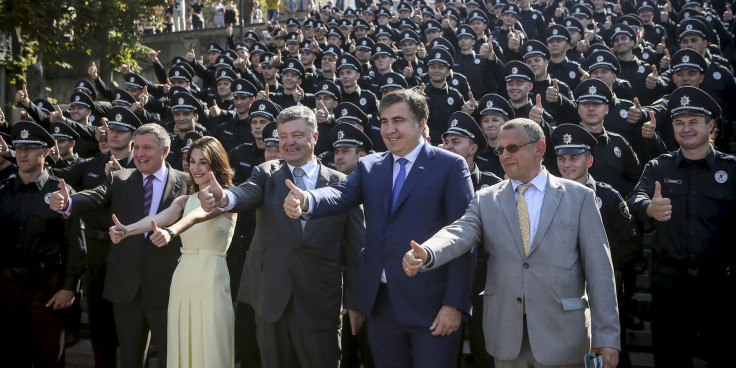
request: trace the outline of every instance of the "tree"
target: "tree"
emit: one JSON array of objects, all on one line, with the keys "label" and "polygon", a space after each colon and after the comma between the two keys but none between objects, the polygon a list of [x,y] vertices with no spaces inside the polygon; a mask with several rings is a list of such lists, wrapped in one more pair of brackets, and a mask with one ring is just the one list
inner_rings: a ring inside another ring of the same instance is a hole
[{"label": "tree", "polygon": [[28,82],[33,96],[45,96],[45,82],[43,71],[50,67],[70,68],[61,57],[63,51],[73,50],[85,53],[94,59],[100,59],[99,68],[101,76],[111,76],[112,68],[129,63],[135,64],[135,56],[144,56],[147,49],[139,43],[141,26],[157,21],[157,9],[166,4],[166,0],[47,0],[39,1],[17,0],[0,0],[0,32],[9,32],[12,37],[12,57],[0,63],[5,64],[9,72],[8,83],[17,85]]}]

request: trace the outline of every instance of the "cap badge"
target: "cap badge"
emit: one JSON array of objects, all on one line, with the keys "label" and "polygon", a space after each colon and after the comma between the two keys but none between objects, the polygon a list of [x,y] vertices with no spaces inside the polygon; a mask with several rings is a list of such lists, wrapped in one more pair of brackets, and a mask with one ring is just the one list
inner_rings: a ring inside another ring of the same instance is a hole
[{"label": "cap badge", "polygon": [[75,102],[79,102],[80,100],[80,96],[76,95],[78,96],[75,96]]},{"label": "cap badge", "polygon": [[293,63],[289,63],[288,67],[291,68],[295,67],[294,66],[294,64]]},{"label": "cap badge", "polygon": [[54,133],[60,133],[60,127],[57,126],[56,128],[55,126]]},{"label": "cap badge", "polygon": [[266,107],[265,104],[260,104],[259,107],[259,111],[264,111]]},{"label": "cap badge", "polygon": [[605,58],[601,55],[599,55],[596,60],[598,62],[602,62],[604,59]]},{"label": "cap badge", "polygon": [[458,125],[458,121],[459,120],[455,119],[451,122],[450,126],[453,127],[457,126]]},{"label": "cap badge", "polygon": [[123,117],[122,118],[122,114],[116,114],[115,119],[115,121],[119,121],[118,122],[122,121]]},{"label": "cap badge", "polygon": [[616,27],[615,32],[620,32],[621,30],[621,28],[620,27]]},{"label": "cap badge", "polygon": [[347,116],[348,114],[348,109],[344,108],[343,110],[342,108],[341,115],[343,116]]},{"label": "cap badge", "polygon": [[364,46],[368,44],[367,43],[364,39],[362,42],[363,47]]},{"label": "cap badge", "polygon": [[328,90],[329,86],[326,84],[325,84],[322,86],[322,90]]},{"label": "cap badge", "polygon": [[591,86],[588,91],[591,94],[596,94],[597,90],[598,89],[594,86]]},{"label": "cap badge", "polygon": [[688,24],[686,27],[686,30],[692,30],[693,27],[692,24]]},{"label": "cap badge", "polygon": [[513,67],[511,70],[512,74],[516,74],[518,73],[518,69],[517,67]]},{"label": "cap badge", "polygon": [[566,134],[563,136],[563,140],[564,144],[570,144],[572,141],[572,136],[570,134]]},{"label": "cap badge", "polygon": [[486,108],[492,108],[494,104],[493,105],[493,101],[488,101],[486,106],[488,107]]},{"label": "cap badge", "polygon": [[680,104],[683,106],[688,106],[690,103],[690,98],[687,96],[683,96],[680,100]]},{"label": "cap badge", "polygon": [[682,62],[687,63],[691,60],[690,59],[688,55],[684,55],[682,58]]},{"label": "cap badge", "polygon": [[222,71],[221,76],[226,76],[226,72],[224,71]]},{"label": "cap badge", "polygon": [[552,32],[553,35],[557,35],[558,34],[558,30],[556,29],[555,28]]},{"label": "cap badge", "polygon": [[177,69],[174,74],[176,75],[174,76],[179,76],[180,74],[180,73]]},{"label": "cap badge", "polygon": [[78,87],[80,88],[84,87],[84,83],[82,82],[81,81]]},{"label": "cap badge", "polygon": [[337,136],[338,140],[342,140],[344,137],[345,134],[342,130],[338,132]]},{"label": "cap badge", "polygon": [[438,53],[436,53],[435,58],[439,58],[437,59],[441,58],[441,55],[438,51]]},{"label": "cap badge", "polygon": [[193,142],[191,138],[190,137],[187,141],[186,146],[191,146]]},{"label": "cap badge", "polygon": [[134,77],[130,77],[129,81],[132,83],[133,82],[135,82],[135,78]]},{"label": "cap badge", "polygon": [[184,103],[184,98],[179,98],[178,100],[178,104],[181,105],[185,104]]},{"label": "cap badge", "polygon": [[117,96],[114,98],[119,99],[121,98],[121,97],[119,93],[115,95]]},{"label": "cap badge", "polygon": [[242,84],[237,84],[236,88],[238,89],[236,90],[242,90]]},{"label": "cap badge", "polygon": [[341,61],[341,63],[345,64],[347,62],[345,58],[344,57]]},{"label": "cap badge", "polygon": [[29,137],[29,133],[28,130],[24,129],[22,131],[21,129],[20,138],[23,139],[27,139]]},{"label": "cap badge", "polygon": [[272,133],[272,137],[274,138],[278,138],[278,132],[277,130],[273,130]]}]

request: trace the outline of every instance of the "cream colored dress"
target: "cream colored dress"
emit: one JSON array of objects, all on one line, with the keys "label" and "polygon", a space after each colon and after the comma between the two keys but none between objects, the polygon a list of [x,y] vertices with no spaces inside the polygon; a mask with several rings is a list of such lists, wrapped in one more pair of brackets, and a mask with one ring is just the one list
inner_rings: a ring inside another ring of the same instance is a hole
[{"label": "cream colored dress", "polygon": [[[168,309],[168,330],[167,363],[169,368],[195,367],[200,368],[225,368],[234,366],[234,315],[230,287],[230,279],[225,256],[233,235],[235,222],[222,215],[194,226],[181,234],[182,245],[182,256],[173,276]],[[197,194],[189,196],[184,211],[184,215],[201,206]]]}]

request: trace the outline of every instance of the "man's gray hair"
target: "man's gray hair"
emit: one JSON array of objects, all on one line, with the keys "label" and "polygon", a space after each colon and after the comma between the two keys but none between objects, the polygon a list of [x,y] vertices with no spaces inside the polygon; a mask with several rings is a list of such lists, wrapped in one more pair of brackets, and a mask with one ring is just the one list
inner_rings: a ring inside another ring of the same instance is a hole
[{"label": "man's gray hair", "polygon": [[501,126],[501,130],[509,130],[514,128],[521,127],[525,130],[531,142],[532,141],[545,141],[544,133],[542,129],[539,124],[527,118],[517,118],[508,121]]},{"label": "man's gray hair", "polygon": [[157,124],[153,123],[149,123],[143,125],[136,129],[133,135],[133,140],[135,140],[135,136],[146,134],[152,134],[156,136],[158,143],[161,148],[170,147],[171,143],[171,139],[167,131],[161,126]]},{"label": "man's gray hair", "polygon": [[316,133],[318,128],[317,127],[316,116],[314,112],[309,108],[301,105],[289,107],[280,112],[276,119],[277,125],[281,125],[282,123],[290,121],[299,119],[303,119],[306,123],[312,134]]}]

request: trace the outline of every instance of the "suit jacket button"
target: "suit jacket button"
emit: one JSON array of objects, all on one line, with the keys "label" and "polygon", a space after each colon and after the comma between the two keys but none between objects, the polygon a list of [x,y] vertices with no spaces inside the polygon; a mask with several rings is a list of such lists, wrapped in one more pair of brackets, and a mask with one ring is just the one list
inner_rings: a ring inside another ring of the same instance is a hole
[{"label": "suit jacket button", "polygon": [[522,298],[518,297],[517,296],[516,300],[519,304],[520,303],[522,302]]},{"label": "suit jacket button", "polygon": [[525,269],[528,269],[529,268],[529,264],[525,262],[523,265],[524,270]]}]

